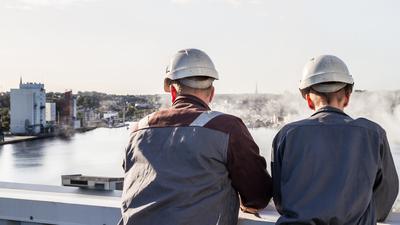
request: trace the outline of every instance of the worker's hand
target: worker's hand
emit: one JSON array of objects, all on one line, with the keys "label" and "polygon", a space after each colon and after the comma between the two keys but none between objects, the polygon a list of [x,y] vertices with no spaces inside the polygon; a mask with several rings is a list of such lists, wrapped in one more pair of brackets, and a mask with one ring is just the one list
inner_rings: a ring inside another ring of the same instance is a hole
[{"label": "worker's hand", "polygon": [[256,214],[258,213],[258,209],[247,207],[246,207],[241,204],[240,207],[240,208],[243,212],[252,214]]}]

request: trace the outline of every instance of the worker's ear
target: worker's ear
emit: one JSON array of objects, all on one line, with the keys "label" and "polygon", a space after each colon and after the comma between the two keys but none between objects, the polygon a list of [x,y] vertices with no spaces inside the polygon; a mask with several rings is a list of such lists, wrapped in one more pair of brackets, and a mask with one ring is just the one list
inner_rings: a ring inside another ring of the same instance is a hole
[{"label": "worker's ear", "polygon": [[210,103],[213,99],[215,94],[215,89],[213,85],[211,88],[209,100]]},{"label": "worker's ear", "polygon": [[309,93],[305,95],[305,98],[307,102],[308,106],[311,110],[315,110],[315,106],[312,100],[311,99],[310,94]]},{"label": "worker's ear", "polygon": [[347,107],[349,103],[351,94],[351,92],[346,92],[344,100],[344,107]]},{"label": "worker's ear", "polygon": [[166,92],[170,92],[170,90],[171,80],[169,78],[165,78],[164,81],[164,91]]},{"label": "worker's ear", "polygon": [[170,85],[169,88],[170,86],[170,90],[172,103],[174,103],[176,99],[178,94],[177,95],[177,91],[174,85]]}]

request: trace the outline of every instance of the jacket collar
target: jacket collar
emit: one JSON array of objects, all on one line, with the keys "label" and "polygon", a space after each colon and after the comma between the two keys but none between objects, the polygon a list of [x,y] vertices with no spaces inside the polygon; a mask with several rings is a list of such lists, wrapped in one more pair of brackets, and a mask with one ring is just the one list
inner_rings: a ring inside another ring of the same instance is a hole
[{"label": "jacket collar", "polygon": [[327,113],[334,113],[341,114],[347,116],[349,116],[341,110],[337,108],[330,106],[325,106],[323,107],[318,110],[313,114],[311,115],[314,116],[318,114],[326,112]]},{"label": "jacket collar", "polygon": [[203,101],[199,98],[195,96],[191,95],[179,95],[175,100],[172,105],[173,108],[179,108],[188,107],[193,108],[191,107],[198,108],[202,108],[208,110],[210,110],[209,106]]}]

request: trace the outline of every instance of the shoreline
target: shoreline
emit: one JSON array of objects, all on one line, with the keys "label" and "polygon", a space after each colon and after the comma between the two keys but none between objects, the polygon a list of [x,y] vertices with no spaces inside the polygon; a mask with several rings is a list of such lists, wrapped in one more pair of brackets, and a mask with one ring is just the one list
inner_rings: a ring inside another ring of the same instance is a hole
[{"label": "shoreline", "polygon": [[32,141],[42,139],[52,138],[58,136],[55,134],[45,134],[47,135],[33,136],[13,136],[5,137],[5,140],[2,142],[0,142],[0,146],[11,144],[15,144],[16,143]]},{"label": "shoreline", "polygon": [[[2,142],[0,142],[0,146],[11,144],[19,143],[24,142],[28,142],[36,140],[52,138],[58,137],[62,137],[65,136],[61,133],[52,133],[48,134],[44,134],[36,136],[17,136],[19,135],[6,136],[4,141]],[[83,133],[91,131],[96,129],[99,127],[87,127],[83,128],[79,128],[74,131],[77,133]]]}]

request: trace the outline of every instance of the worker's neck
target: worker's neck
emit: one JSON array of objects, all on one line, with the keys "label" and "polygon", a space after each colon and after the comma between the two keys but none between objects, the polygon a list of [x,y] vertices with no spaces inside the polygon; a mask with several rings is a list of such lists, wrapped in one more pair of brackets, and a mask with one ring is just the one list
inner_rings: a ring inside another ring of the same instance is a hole
[{"label": "worker's neck", "polygon": [[210,104],[210,98],[207,96],[199,94],[192,94],[194,93],[190,94],[200,99],[205,103],[208,105]]},{"label": "worker's neck", "polygon": [[[208,105],[209,105],[211,101],[210,97],[209,97],[202,95],[192,93],[188,93],[184,95],[190,95],[198,98]],[[171,92],[172,102],[173,104],[179,95],[175,94]]]},{"label": "worker's neck", "polygon": [[315,106],[315,111],[317,111],[324,107],[331,107],[336,108],[342,111],[344,111],[344,105],[337,102],[334,102],[329,104],[325,103],[322,103]]}]

